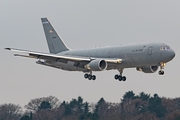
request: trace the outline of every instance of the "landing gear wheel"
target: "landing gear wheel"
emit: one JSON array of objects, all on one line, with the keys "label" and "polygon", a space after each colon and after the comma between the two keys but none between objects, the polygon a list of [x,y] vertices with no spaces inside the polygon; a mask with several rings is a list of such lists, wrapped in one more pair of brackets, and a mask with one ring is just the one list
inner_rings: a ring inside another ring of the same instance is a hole
[{"label": "landing gear wheel", "polygon": [[90,80],[95,80],[96,78],[96,76],[91,74],[84,74],[84,78]]},{"label": "landing gear wheel", "polygon": [[92,79],[92,75],[89,75],[88,78],[90,81]]},{"label": "landing gear wheel", "polygon": [[119,69],[118,70],[120,74],[118,75],[117,73],[114,77],[115,79],[121,81],[126,81],[126,77],[124,76],[122,76],[123,70],[123,68]]},{"label": "landing gear wheel", "polygon": [[96,78],[96,76],[94,75],[92,75],[92,80],[95,80]]},{"label": "landing gear wheel", "polygon": [[158,73],[160,74],[158,75],[164,75],[164,71],[162,70],[161,69]]},{"label": "landing gear wheel", "polygon": [[115,75],[114,78],[117,80],[119,77],[119,75]]},{"label": "landing gear wheel", "polygon": [[126,77],[124,75],[122,78],[123,81],[126,81]]},{"label": "landing gear wheel", "polygon": [[122,76],[120,74],[118,79],[120,80],[118,81],[122,81]]},{"label": "landing gear wheel", "polygon": [[166,63],[161,62],[160,65],[160,70],[159,73],[158,71],[159,75],[164,75],[164,71],[163,70],[166,65]]},{"label": "landing gear wheel", "polygon": [[122,81],[126,81],[126,77],[124,76],[119,75],[115,75],[114,78],[117,80]]},{"label": "landing gear wheel", "polygon": [[87,74],[85,74],[84,77],[85,78],[87,79],[89,75]]}]

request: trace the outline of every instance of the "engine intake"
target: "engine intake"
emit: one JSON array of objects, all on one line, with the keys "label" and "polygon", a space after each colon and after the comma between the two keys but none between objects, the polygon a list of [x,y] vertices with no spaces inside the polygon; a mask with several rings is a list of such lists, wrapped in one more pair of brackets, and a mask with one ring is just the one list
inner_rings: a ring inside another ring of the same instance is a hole
[{"label": "engine intake", "polygon": [[158,66],[145,66],[143,67],[137,67],[136,70],[141,71],[145,73],[153,73],[157,71],[158,70]]},{"label": "engine intake", "polygon": [[90,63],[84,66],[86,69],[93,71],[101,71],[106,69],[107,67],[107,62],[104,60],[99,60],[97,59],[90,62]]}]

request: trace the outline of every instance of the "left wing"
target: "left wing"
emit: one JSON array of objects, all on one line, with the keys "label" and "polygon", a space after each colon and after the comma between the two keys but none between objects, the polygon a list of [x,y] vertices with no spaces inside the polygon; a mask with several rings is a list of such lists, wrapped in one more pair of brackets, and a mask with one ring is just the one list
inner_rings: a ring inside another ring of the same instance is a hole
[{"label": "left wing", "polygon": [[40,59],[54,61],[64,60],[76,62],[86,62],[88,63],[93,60],[98,59],[102,59],[106,61],[108,63],[121,63],[122,61],[122,59],[110,59],[104,58],[106,59],[100,58],[92,58],[77,56],[60,55],[56,54],[44,53],[29,51],[17,49],[11,48],[4,48],[7,50],[18,52],[27,54],[28,55],[20,54],[13,54],[16,56],[26,57],[31,58]]}]

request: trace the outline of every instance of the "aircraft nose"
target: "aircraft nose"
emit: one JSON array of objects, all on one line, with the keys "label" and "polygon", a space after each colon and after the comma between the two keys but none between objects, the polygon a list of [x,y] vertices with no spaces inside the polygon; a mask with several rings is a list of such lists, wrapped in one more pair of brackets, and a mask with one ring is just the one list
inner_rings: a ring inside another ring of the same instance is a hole
[{"label": "aircraft nose", "polygon": [[167,62],[168,62],[172,60],[175,56],[175,52],[171,49],[170,49],[166,51],[164,55],[164,57],[161,57]]},{"label": "aircraft nose", "polygon": [[174,50],[171,50],[171,54],[170,52],[171,56],[172,60],[175,56],[175,54]]},{"label": "aircraft nose", "polygon": [[175,53],[174,50],[171,49],[169,52],[168,59],[171,60],[175,57]]}]

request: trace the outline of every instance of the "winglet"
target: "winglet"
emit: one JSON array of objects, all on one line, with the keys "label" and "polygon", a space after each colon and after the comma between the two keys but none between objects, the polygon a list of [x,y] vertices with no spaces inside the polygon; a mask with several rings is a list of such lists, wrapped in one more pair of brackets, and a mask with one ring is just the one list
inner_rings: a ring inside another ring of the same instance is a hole
[{"label": "winglet", "polygon": [[11,50],[11,48],[4,48],[7,50]]}]

